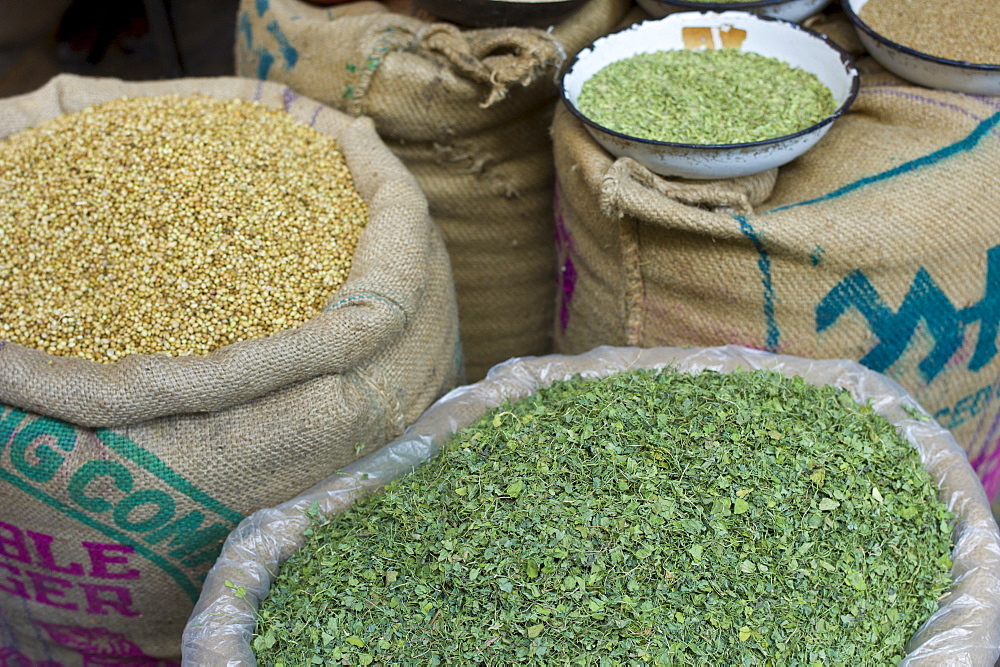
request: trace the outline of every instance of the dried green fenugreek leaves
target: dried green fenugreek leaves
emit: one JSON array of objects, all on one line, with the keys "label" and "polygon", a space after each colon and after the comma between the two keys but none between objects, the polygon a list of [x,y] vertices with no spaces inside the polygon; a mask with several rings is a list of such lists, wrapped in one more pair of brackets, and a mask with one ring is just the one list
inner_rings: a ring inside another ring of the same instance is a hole
[{"label": "dried green fenugreek leaves", "polygon": [[261,607],[253,647],[261,665],[342,664],[358,665],[501,664],[563,665],[704,664],[751,665],[897,664],[907,640],[938,605],[938,598],[950,586],[951,517],[913,447],[868,406],[858,405],[847,392],[764,371],[686,374],[640,370],[592,380],[559,381],[527,398],[502,406],[455,435],[436,458],[345,512],[317,522],[304,546],[285,563]]}]

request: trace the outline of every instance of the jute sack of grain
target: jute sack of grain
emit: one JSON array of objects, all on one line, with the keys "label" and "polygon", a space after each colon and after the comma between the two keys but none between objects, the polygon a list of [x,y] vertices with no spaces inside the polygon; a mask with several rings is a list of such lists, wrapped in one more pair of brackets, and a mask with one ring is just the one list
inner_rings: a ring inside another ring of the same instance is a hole
[{"label": "jute sack of grain", "polygon": [[9,343],[0,348],[0,494],[4,500],[0,522],[0,663],[23,665],[169,664],[179,660],[182,630],[225,537],[247,513],[289,499],[351,461],[393,439],[457,379],[459,358],[456,308],[446,249],[427,211],[426,199],[399,160],[384,146],[368,119],[355,119],[319,103],[291,95],[283,85],[233,78],[192,79],[137,83],[62,75],[35,93],[0,101],[0,135],[5,136],[61,114],[120,97],[199,93],[221,99],[243,98],[281,109],[337,140],[370,213],[347,282],[331,296],[323,311],[298,328],[220,348],[205,356],[136,355],[108,364],[48,354]]},{"label": "jute sack of grain", "polygon": [[594,0],[548,32],[534,28],[463,30],[451,24],[425,21],[375,2],[348,3],[326,10],[299,0],[242,0],[235,48],[237,74],[282,82],[294,90],[355,115],[371,116],[381,137],[412,172],[428,197],[432,217],[443,233],[453,268],[468,379],[480,379],[489,367],[512,356],[550,352],[555,275],[552,208],[553,166],[548,130],[558,91],[555,76],[563,59],[612,29],[626,13],[630,4],[623,0]]},{"label": "jute sack of grain", "polygon": [[913,87],[887,74],[865,74],[858,100],[813,150],[778,171],[730,181],[695,182],[659,178],[630,159],[613,160],[566,110],[557,113],[554,123],[558,197],[557,220],[561,280],[556,328],[556,350],[574,354],[599,344],[658,345],[706,345],[732,343],[805,357],[850,358],[897,380],[957,436],[993,499],[1000,488],[1000,361],[996,343],[1000,314],[1000,106],[995,99]]},{"label": "jute sack of grain", "polygon": [[[811,360],[730,346],[711,348],[636,348],[600,347],[577,356],[550,355],[528,359],[514,359],[493,369],[485,380],[455,389],[432,406],[402,437],[283,505],[262,510],[247,518],[229,537],[218,560],[209,573],[196,608],[184,632],[184,663],[199,666],[256,664],[251,646],[261,600],[267,595],[281,564],[303,545],[314,510],[327,514],[344,511],[358,498],[407,473],[437,453],[451,434],[476,422],[485,413],[507,401],[525,397],[556,381],[581,375],[590,379],[625,370],[671,366],[683,372],[769,369],[819,385],[833,385],[847,390],[858,402],[869,402],[877,413],[887,418],[916,449],[955,518],[952,577],[955,583],[938,609],[910,639],[903,665],[990,665],[1000,656],[1000,536],[980,484],[952,435],[931,419],[899,385],[857,363],[845,360]],[[484,578],[484,587],[495,586]]]}]

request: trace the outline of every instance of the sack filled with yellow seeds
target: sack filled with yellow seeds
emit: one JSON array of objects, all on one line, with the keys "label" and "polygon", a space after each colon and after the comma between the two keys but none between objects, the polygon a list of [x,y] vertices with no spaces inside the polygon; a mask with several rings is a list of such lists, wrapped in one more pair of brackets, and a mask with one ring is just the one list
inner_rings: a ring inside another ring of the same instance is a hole
[{"label": "sack filled with yellow seeds", "polygon": [[447,252],[416,181],[377,136],[370,119],[356,119],[275,84],[232,77],[136,83],[61,75],[36,92],[0,101],[0,495],[4,507],[0,521],[0,656],[17,664],[110,664],[121,659],[163,665],[179,661],[182,630],[225,537],[249,512],[290,499],[348,463],[390,441],[459,379],[460,354],[454,289]]}]

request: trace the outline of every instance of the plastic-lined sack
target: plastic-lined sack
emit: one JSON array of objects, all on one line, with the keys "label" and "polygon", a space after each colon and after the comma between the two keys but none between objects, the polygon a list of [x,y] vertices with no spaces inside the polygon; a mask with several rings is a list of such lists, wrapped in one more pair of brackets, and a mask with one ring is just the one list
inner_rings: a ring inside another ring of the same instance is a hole
[{"label": "plastic-lined sack", "polygon": [[556,76],[564,59],[616,26],[630,7],[624,0],[593,0],[548,31],[522,27],[464,30],[448,23],[425,21],[375,2],[354,2],[323,9],[299,0],[242,0],[236,39],[236,70],[239,75],[282,82],[297,91],[350,113],[372,117],[380,136],[412,172],[428,198],[431,214],[444,236],[453,267],[467,375],[471,381],[483,377],[490,366],[514,356],[551,352],[556,272],[552,211],[553,167],[549,129],[558,91]]},{"label": "plastic-lined sack", "polygon": [[628,369],[673,366],[682,371],[750,369],[771,369],[789,375],[797,375],[814,384],[831,384],[848,390],[858,402],[870,402],[874,410],[888,419],[916,448],[949,507],[956,515],[952,574],[955,582],[947,601],[911,639],[904,664],[992,664],[1000,653],[1000,536],[979,481],[952,435],[933,420],[921,420],[922,411],[902,388],[884,376],[847,360],[810,360],[729,346],[717,348],[598,348],[578,356],[555,355],[511,360],[494,368],[484,381],[455,389],[432,406],[402,437],[375,453],[358,460],[291,501],[250,515],[229,537],[219,559],[207,577],[202,595],[184,633],[184,662],[193,665],[256,664],[250,644],[261,599],[265,597],[280,565],[304,543],[303,531],[311,525],[307,512],[315,507],[327,514],[345,510],[358,498],[399,477],[435,454],[448,437],[507,400],[527,396],[553,381],[578,375],[597,377]]},{"label": "plastic-lined sack", "polygon": [[32,94],[0,101],[0,135],[4,136],[64,113],[116,98],[174,94],[255,100],[281,110],[337,140],[359,191],[369,205],[369,222],[359,241],[347,282],[330,297],[323,311],[299,327],[267,337],[228,345],[204,356],[134,355],[110,364],[48,354],[9,343],[0,347],[0,496],[4,497],[0,523],[0,662],[7,664],[117,664],[134,660],[163,665],[180,659],[181,632],[226,536],[248,513],[289,499],[351,461],[398,436],[434,400],[457,383],[460,359],[456,307],[446,248],[428,214],[426,200],[410,174],[381,141],[370,123],[290,93],[283,85],[233,78],[191,79],[141,83],[63,75]]}]

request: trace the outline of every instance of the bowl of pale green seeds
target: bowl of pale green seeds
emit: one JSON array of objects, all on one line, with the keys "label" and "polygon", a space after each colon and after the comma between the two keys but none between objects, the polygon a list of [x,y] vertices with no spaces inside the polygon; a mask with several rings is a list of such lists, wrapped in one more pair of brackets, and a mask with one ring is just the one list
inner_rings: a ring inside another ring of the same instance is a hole
[{"label": "bowl of pale green seeds", "polygon": [[742,12],[705,13],[685,12],[639,23],[601,38],[577,54],[561,77],[561,91],[564,104],[583,124],[595,141],[616,158],[630,157],[658,175],[692,179],[724,179],[750,175],[785,165],[814,147],[854,100],[859,87],[859,75],[850,56],[829,39],[796,23]]},{"label": "bowl of pale green seeds", "polygon": [[640,7],[653,17],[660,18],[677,12],[698,11],[744,11],[764,16],[796,22],[800,22],[822,10],[831,0],[730,0],[724,1],[702,0],[636,0]]}]

